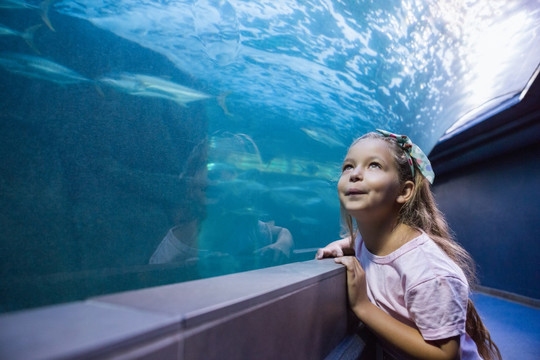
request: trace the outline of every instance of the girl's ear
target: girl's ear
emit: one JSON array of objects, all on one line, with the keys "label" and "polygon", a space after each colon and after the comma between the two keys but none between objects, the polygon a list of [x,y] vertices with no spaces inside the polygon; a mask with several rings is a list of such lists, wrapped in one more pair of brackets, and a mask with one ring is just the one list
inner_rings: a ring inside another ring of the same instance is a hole
[{"label": "girl's ear", "polygon": [[415,185],[413,181],[408,180],[403,184],[400,195],[397,197],[396,201],[401,204],[403,204],[410,200],[413,195],[415,187]]}]

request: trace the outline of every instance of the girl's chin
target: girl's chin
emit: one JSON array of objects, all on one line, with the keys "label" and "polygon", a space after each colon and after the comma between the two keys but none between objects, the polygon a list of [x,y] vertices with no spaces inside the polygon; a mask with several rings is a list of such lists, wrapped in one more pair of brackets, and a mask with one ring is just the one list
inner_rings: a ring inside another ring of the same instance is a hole
[{"label": "girl's chin", "polygon": [[367,209],[363,208],[348,208],[350,209],[345,209],[348,214],[354,219],[355,219],[357,223],[364,222],[368,222],[377,221],[378,217],[374,210]]},{"label": "girl's chin", "polygon": [[365,212],[368,210],[365,204],[361,204],[353,202],[348,202],[350,203],[343,204],[341,205],[343,209],[350,213],[355,212]]},{"label": "girl's chin", "polygon": [[344,208],[347,213],[356,220],[364,218],[369,217],[369,211],[365,210],[367,209],[360,208],[356,208],[351,207],[347,208]]}]

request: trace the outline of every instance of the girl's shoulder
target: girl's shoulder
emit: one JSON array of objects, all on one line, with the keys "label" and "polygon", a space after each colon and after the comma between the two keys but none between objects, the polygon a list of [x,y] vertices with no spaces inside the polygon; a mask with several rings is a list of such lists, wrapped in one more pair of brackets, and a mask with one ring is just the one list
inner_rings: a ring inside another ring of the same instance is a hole
[{"label": "girl's shoulder", "polygon": [[401,255],[395,259],[395,265],[396,269],[406,281],[408,287],[412,287],[416,285],[436,278],[447,277],[455,278],[467,286],[467,280],[462,270],[427,234],[423,233],[422,235],[406,244]]}]

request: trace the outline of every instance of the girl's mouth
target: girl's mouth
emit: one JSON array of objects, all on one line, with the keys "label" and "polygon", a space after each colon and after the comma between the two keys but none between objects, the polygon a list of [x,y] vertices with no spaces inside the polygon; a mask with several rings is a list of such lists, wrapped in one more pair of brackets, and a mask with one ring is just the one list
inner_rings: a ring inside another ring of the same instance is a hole
[{"label": "girl's mouth", "polygon": [[358,189],[348,189],[345,194],[346,196],[353,195],[360,195],[365,194],[368,192]]}]

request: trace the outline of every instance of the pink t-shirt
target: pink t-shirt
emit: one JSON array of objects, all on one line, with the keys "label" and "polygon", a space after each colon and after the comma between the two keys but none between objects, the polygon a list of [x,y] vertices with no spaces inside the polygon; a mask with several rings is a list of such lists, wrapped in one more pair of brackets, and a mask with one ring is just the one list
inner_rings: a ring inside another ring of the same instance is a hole
[{"label": "pink t-shirt", "polygon": [[461,359],[480,359],[475,343],[465,332],[466,313],[469,290],[467,281],[463,271],[424,233],[387,256],[377,256],[369,252],[360,237],[356,238],[356,251],[357,257],[366,273],[369,300],[380,308],[393,317],[406,324],[419,330],[425,340],[439,340],[460,335]]}]

